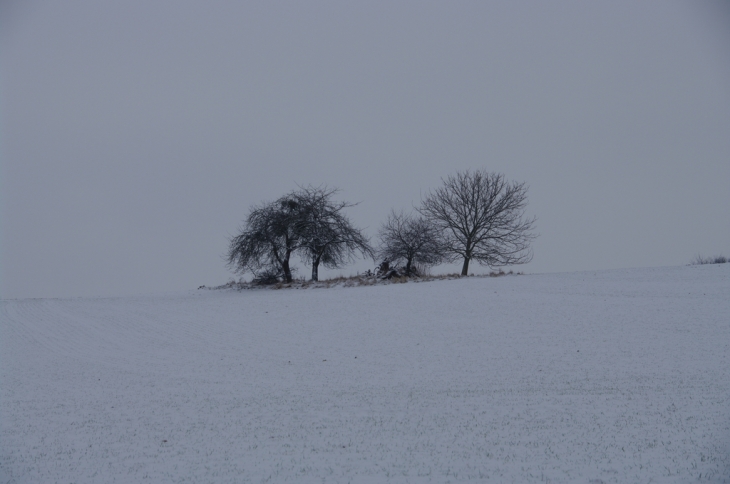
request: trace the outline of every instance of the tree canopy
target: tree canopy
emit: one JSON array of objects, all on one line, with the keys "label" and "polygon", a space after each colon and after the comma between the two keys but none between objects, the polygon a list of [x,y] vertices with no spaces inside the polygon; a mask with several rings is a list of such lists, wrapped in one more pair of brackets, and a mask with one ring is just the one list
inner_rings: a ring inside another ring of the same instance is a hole
[{"label": "tree canopy", "polygon": [[265,275],[270,276],[274,275],[282,277],[286,282],[292,282],[292,273],[290,265],[290,257],[301,245],[301,238],[295,225],[299,217],[299,207],[295,201],[283,197],[276,201],[252,207],[240,234],[231,238],[227,258],[229,267],[238,272],[252,272],[255,277]]},{"label": "tree canopy", "polygon": [[230,239],[227,257],[229,267],[238,272],[250,272],[263,279],[281,278],[286,282],[292,282],[291,255],[297,254],[312,265],[312,279],[317,281],[319,264],[329,268],[336,268],[353,259],[356,253],[372,257],[373,253],[367,237],[358,229],[354,227],[343,210],[354,205],[346,202],[336,202],[331,199],[339,191],[334,188],[307,186],[291,192],[272,202],[252,207],[240,233]]},{"label": "tree canopy", "polygon": [[414,264],[422,266],[432,266],[441,262],[444,258],[444,250],[442,238],[437,227],[430,223],[427,219],[400,212],[391,211],[386,222],[381,227],[379,233],[380,245],[377,252],[380,258],[391,263],[405,263],[405,275],[410,276],[414,271]]},{"label": "tree canopy", "polygon": [[368,257],[373,257],[373,252],[368,239],[361,230],[353,226],[348,217],[344,214],[344,210],[355,205],[344,201],[334,201],[332,197],[340,191],[335,188],[307,186],[303,187],[288,196],[298,204],[299,210],[299,217],[297,221],[296,230],[300,239],[299,250],[301,256],[311,264],[312,270],[311,276],[313,281],[318,281],[319,264],[331,269],[340,267],[346,263],[352,261],[356,254]]},{"label": "tree canopy", "polygon": [[463,259],[462,275],[467,275],[470,261],[474,260],[491,267],[526,263],[532,259],[531,242],[536,236],[531,232],[536,218],[526,218],[524,214],[527,204],[527,187],[524,183],[508,182],[502,174],[478,170],[459,172],[443,180],[442,186],[428,193],[419,209],[420,213],[441,230],[444,238],[444,254],[452,260]]}]

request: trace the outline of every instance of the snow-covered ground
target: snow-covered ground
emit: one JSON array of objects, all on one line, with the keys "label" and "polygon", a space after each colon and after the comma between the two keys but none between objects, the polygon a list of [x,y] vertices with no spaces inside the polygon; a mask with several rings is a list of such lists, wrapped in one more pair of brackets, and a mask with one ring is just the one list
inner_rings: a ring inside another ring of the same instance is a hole
[{"label": "snow-covered ground", "polygon": [[160,297],[2,301],[0,316],[0,483],[85,482],[455,482],[482,479],[497,482],[649,483],[730,482],[730,264],[705,266],[479,278],[352,288],[233,291],[197,291]]}]

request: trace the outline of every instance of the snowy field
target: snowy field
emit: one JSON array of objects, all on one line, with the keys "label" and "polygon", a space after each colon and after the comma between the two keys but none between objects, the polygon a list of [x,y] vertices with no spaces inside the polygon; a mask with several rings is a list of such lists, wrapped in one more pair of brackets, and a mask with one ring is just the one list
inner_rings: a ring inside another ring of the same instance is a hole
[{"label": "snowy field", "polygon": [[351,288],[236,291],[193,291],[182,294],[130,298],[3,300],[0,313],[0,483],[261,482],[458,482],[484,479],[493,482],[661,483],[730,482],[730,264],[717,265],[481,278]]}]

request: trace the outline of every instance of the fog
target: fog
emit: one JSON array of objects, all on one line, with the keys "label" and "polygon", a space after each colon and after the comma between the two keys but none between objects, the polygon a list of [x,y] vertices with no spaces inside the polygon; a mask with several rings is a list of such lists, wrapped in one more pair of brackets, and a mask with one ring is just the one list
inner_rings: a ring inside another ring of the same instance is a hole
[{"label": "fog", "polygon": [[[513,269],[532,273],[688,264],[696,254],[730,254],[730,8],[726,2],[301,2],[103,2],[71,0],[64,2],[6,1],[0,4],[0,293],[4,298],[106,296],[182,290],[223,283],[234,276],[223,261],[230,235],[235,234],[253,204],[277,198],[300,184],[337,186],[343,200],[360,203],[349,211],[352,221],[374,238],[390,210],[411,209],[444,177],[464,169],[487,169],[530,185],[528,215],[537,217],[533,262]],[[371,260],[320,275],[352,274],[375,266]],[[308,268],[299,263],[299,275],[307,276]]]}]

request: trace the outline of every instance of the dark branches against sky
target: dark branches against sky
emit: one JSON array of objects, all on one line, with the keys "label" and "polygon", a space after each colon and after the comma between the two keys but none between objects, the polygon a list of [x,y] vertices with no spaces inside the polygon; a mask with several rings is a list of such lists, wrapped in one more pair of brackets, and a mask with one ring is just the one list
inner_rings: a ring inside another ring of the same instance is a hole
[{"label": "dark branches against sky", "polygon": [[273,202],[253,207],[240,234],[231,239],[227,256],[229,267],[238,272],[252,272],[255,278],[272,280],[280,277],[289,284],[293,279],[290,261],[292,254],[297,253],[312,266],[312,280],[318,280],[319,265],[329,268],[337,268],[353,260],[358,253],[365,257],[373,257],[373,253],[366,235],[352,224],[343,211],[354,204],[331,200],[339,190],[335,188],[307,186],[286,195]]},{"label": "dark branches against sky", "polygon": [[401,212],[392,211],[386,222],[381,227],[379,233],[380,245],[378,251],[378,255],[380,259],[397,264],[405,261],[405,275],[410,276],[413,271],[413,265],[420,266],[432,266],[444,262],[443,243],[439,229],[424,218]]},{"label": "dark branches against sky", "polygon": [[502,174],[481,170],[467,171],[445,178],[442,186],[430,192],[423,201],[419,211],[443,232],[446,253],[452,260],[463,259],[462,275],[467,275],[470,261],[475,260],[482,264],[492,267],[527,263],[532,259],[531,242],[536,236],[532,231],[535,219],[524,216],[527,203],[527,187],[525,183],[508,182]]},{"label": "dark branches against sky", "polygon": [[282,277],[287,282],[292,282],[292,274],[290,266],[290,258],[293,252],[300,248],[300,239],[295,229],[298,214],[297,206],[283,198],[276,201],[253,207],[246,220],[245,225],[240,234],[231,239],[227,259],[229,267],[238,272],[252,272],[256,278],[266,273],[273,273]]},{"label": "dark branches against sky", "polygon": [[290,199],[295,201],[299,207],[299,216],[297,223],[296,230],[300,239],[300,247],[303,258],[311,264],[312,270],[311,277],[313,281],[318,281],[319,264],[331,269],[337,268],[353,260],[357,252],[364,257],[373,257],[373,252],[370,246],[368,238],[361,230],[355,227],[344,213],[344,209],[356,205],[348,202],[331,200],[340,191],[335,188],[307,186],[289,195]]}]

